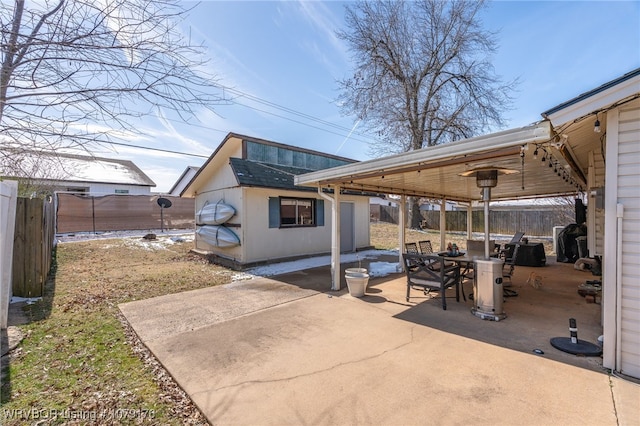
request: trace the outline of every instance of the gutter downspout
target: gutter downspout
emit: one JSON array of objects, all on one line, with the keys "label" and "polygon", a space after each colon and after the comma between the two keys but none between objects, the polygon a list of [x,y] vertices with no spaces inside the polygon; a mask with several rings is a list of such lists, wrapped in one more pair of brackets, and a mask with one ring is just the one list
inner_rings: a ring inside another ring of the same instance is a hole
[{"label": "gutter downspout", "polygon": [[621,354],[621,344],[622,334],[621,330],[622,320],[622,269],[622,253],[623,227],[624,205],[620,203],[616,204],[617,230],[616,274],[616,305],[619,309],[616,309],[616,327],[620,329],[620,332],[616,333],[616,370],[620,371],[622,367]]},{"label": "gutter downspout", "polygon": [[339,187],[334,187],[334,198],[328,195],[323,193],[321,186],[318,186],[318,195],[331,203],[332,219],[331,246],[331,290],[336,291],[340,290],[340,283],[341,279],[340,274],[340,237],[339,233],[340,225],[339,198]]}]

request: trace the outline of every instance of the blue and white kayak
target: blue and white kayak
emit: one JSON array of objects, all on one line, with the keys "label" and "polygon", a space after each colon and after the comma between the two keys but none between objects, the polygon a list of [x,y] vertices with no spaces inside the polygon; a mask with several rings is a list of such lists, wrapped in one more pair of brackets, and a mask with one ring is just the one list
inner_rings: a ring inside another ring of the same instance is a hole
[{"label": "blue and white kayak", "polygon": [[240,240],[234,231],[224,226],[218,225],[206,225],[197,227],[196,234],[200,238],[206,243],[213,246],[223,248],[233,247],[240,244]]},{"label": "blue and white kayak", "polygon": [[196,224],[209,225],[219,225],[226,222],[235,215],[236,211],[232,206],[219,201],[218,203],[205,204],[196,215]]}]

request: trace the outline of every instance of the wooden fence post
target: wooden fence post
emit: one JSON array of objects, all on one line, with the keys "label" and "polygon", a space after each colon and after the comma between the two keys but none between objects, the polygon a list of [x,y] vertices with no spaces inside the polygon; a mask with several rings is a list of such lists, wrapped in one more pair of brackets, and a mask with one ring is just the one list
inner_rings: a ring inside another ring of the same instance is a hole
[{"label": "wooden fence post", "polygon": [[13,283],[12,287],[14,295],[27,298],[42,297],[44,293],[44,287],[51,264],[54,231],[55,227],[53,205],[50,200],[18,198],[16,210],[16,220],[14,244],[13,269]]}]

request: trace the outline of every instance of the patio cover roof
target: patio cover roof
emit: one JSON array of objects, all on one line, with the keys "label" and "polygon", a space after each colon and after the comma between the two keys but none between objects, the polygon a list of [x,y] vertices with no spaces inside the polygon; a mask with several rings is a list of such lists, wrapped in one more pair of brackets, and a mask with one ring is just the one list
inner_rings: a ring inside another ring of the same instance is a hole
[{"label": "patio cover roof", "polygon": [[295,176],[295,183],[299,185],[320,187],[339,186],[343,189],[442,199],[465,202],[481,201],[481,191],[476,185],[475,178],[459,176],[463,172],[482,167],[506,168],[518,171],[518,173],[498,176],[498,186],[492,189],[491,200],[499,200],[556,196],[574,194],[586,185],[583,175],[575,165],[561,140],[553,131],[549,121],[543,121],[528,126],[376,159]]}]

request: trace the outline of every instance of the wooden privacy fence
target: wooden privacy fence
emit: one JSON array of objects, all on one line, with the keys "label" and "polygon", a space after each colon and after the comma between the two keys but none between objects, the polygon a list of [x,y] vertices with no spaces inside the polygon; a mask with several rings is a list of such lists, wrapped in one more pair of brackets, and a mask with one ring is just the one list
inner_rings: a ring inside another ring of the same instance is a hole
[{"label": "wooden privacy fence", "polygon": [[166,196],[161,197],[170,200],[172,204],[170,208],[161,209],[157,202],[158,195],[115,195],[97,196],[57,193],[57,232],[61,233],[159,229],[163,228],[184,229],[193,228],[195,224],[194,199]]},{"label": "wooden privacy fence", "polygon": [[[490,214],[490,229],[492,233],[505,234],[509,235],[518,232],[524,232],[529,236],[553,236],[553,226],[563,226],[568,225],[567,213],[559,209],[539,210],[492,210]],[[399,208],[390,206],[376,205],[371,207],[371,220],[397,224]],[[446,230],[465,232],[467,228],[467,211],[446,211]],[[423,223],[423,228],[436,230],[440,229],[440,211],[422,211]],[[484,232],[484,210],[474,210],[472,214],[473,232]]]},{"label": "wooden privacy fence", "polygon": [[[561,212],[552,210],[498,210],[490,212],[489,220],[490,232],[509,235],[518,232],[523,232],[528,236],[553,236],[553,226],[566,226],[566,215]],[[467,211],[446,211],[446,231],[467,231]],[[440,229],[440,211],[423,211],[424,223],[424,229]],[[472,211],[472,232],[484,232],[484,211]]]},{"label": "wooden privacy fence", "polygon": [[370,204],[370,217],[371,221],[378,222],[378,221],[382,222],[393,223],[398,224],[398,219],[399,209],[396,207],[388,206],[377,204]]},{"label": "wooden privacy fence", "polygon": [[25,297],[42,297],[44,293],[44,287],[51,267],[53,244],[55,233],[55,213],[53,200],[18,198],[16,208],[15,231],[14,239],[12,273],[12,292],[14,296]]}]

